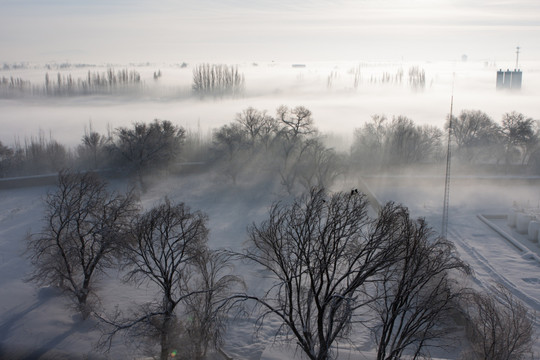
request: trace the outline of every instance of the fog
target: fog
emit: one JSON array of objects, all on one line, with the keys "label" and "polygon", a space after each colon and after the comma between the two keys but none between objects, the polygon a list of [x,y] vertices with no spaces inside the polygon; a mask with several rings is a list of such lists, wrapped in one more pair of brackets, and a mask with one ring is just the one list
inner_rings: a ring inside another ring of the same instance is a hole
[{"label": "fog", "polygon": [[[83,96],[26,96],[0,100],[1,114],[0,141],[6,145],[37,135],[40,131],[69,146],[77,146],[86,127],[91,123],[94,130],[104,134],[108,129],[163,118],[188,129],[199,129],[204,134],[232,121],[237,113],[250,106],[273,114],[278,105],[304,106],[312,111],[315,124],[323,133],[332,133],[349,140],[352,131],[370,119],[373,114],[405,115],[419,124],[430,124],[442,128],[448,113],[453,89],[454,113],[467,109],[483,110],[497,122],[505,112],[517,111],[535,119],[540,119],[540,107],[536,100],[540,94],[540,62],[523,62],[523,85],[521,91],[496,91],[495,78],[497,69],[511,67],[513,62],[453,62],[386,62],[330,62],[302,63],[300,67],[292,63],[252,63],[235,65],[245,79],[245,89],[240,95],[200,98],[191,94],[194,64],[117,64],[95,65],[25,64],[25,68],[5,67],[0,72],[0,78],[20,78],[36,86],[44,86],[45,73],[55,82],[57,74],[83,80],[87,73],[104,73],[108,69],[137,71],[141,77],[142,89],[137,93]],[[415,90],[409,83],[408,72],[413,66],[425,71],[425,88]],[[400,71],[404,73],[400,83],[395,79]],[[153,74],[159,71],[163,75],[154,81]]]},{"label": "fog", "polygon": [[[0,358],[13,348],[30,358],[34,355],[53,356],[56,350],[93,358],[99,331],[66,309],[67,301],[52,286],[37,288],[23,279],[29,270],[29,259],[23,256],[25,241],[40,230],[46,204],[38,200],[52,190],[58,169],[95,170],[109,180],[114,189],[134,188],[140,198],[141,209],[150,209],[165,198],[208,214],[210,248],[240,251],[247,246],[247,226],[267,219],[269,206],[275,201],[286,203],[317,186],[352,197],[360,191],[370,200],[369,215],[376,218],[379,205],[389,201],[405,205],[413,218],[423,218],[438,234],[444,206],[447,133],[444,126],[452,105],[454,117],[466,110],[478,110],[494,120],[469,144],[454,137],[449,200],[449,237],[458,255],[474,269],[462,286],[488,291],[495,282],[502,284],[532,311],[540,311],[540,280],[538,276],[539,243],[508,225],[506,215],[516,201],[527,216],[540,216],[540,29],[538,0],[493,1],[483,0],[376,0],[250,1],[228,0],[98,0],[91,2],[76,0],[0,0],[0,255]],[[290,352],[279,357],[279,339],[272,340],[281,323],[272,319],[253,334],[257,320],[251,314],[231,322],[222,349],[233,358],[264,359],[291,358]],[[109,269],[99,286],[100,310],[130,311],[131,306],[155,295],[152,286],[133,287],[120,281],[122,270]],[[375,358],[375,336],[364,328],[351,337],[352,355],[347,357],[349,344],[339,344],[340,358]],[[273,287],[271,277],[247,263],[236,262],[236,271],[244,276],[248,291],[263,293]],[[439,359],[462,359],[469,356],[465,325],[457,325],[456,348],[430,354]],[[496,90],[496,70],[522,69],[523,79],[520,90]],[[499,124],[507,113],[524,114],[518,136]],[[118,342],[113,343],[111,358],[140,355]],[[480,221],[477,214],[493,214],[493,220],[507,235]],[[197,83],[197,74],[206,71],[208,84]],[[540,354],[540,342],[534,342],[532,358]],[[515,241],[531,250],[522,253]],[[214,79],[222,88],[214,89]]]},{"label": "fog", "polygon": [[[484,213],[488,214],[501,209],[510,208],[515,203],[528,208],[540,208],[540,192],[537,179],[507,179],[499,177],[484,177],[468,176],[461,174],[457,174],[451,178],[450,199],[450,219],[457,217],[469,216],[473,214]],[[377,194],[384,194],[379,201],[393,201],[406,204],[417,216],[431,215],[430,224],[436,228],[440,227],[444,189],[444,179],[440,176],[429,177],[417,175],[404,176],[368,176],[364,177],[371,190]],[[444,174],[441,168],[440,175]]]}]

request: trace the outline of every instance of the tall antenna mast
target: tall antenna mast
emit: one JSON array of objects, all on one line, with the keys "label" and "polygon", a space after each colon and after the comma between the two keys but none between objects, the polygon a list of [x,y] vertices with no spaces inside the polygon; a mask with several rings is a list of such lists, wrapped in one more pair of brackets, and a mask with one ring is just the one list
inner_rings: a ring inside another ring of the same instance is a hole
[{"label": "tall antenna mast", "polygon": [[453,99],[455,76],[455,72],[454,75],[452,86],[451,104],[450,111],[448,131],[448,140],[447,157],[446,166],[445,187],[443,208],[442,225],[441,235],[444,239],[447,237],[448,221],[449,197],[450,193],[450,184],[451,162],[451,141],[452,131],[453,109]]},{"label": "tall antenna mast", "polygon": [[518,63],[519,57],[520,47],[518,47],[520,46],[516,47],[516,61],[515,70],[516,70],[520,69],[518,67]]}]

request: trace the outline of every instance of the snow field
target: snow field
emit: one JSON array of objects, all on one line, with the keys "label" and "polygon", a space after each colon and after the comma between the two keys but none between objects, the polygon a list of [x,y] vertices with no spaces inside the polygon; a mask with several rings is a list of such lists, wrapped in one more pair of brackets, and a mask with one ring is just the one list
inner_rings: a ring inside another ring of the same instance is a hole
[{"label": "snow field", "polygon": [[[51,187],[44,186],[0,191],[0,358],[84,358],[97,359],[103,356],[94,351],[92,346],[99,338],[96,321],[81,322],[77,314],[69,308],[69,301],[52,288],[37,288],[23,281],[30,265],[24,256],[26,234],[40,231],[43,208],[42,199]],[[474,268],[474,276],[469,280],[472,287],[485,288],[495,281],[502,283],[534,311],[540,311],[540,264],[532,259],[524,258],[516,248],[478,218],[477,214],[504,214],[513,200],[536,199],[539,191],[536,183],[495,180],[477,182],[454,180],[451,188],[449,221],[449,238],[454,241],[461,256]],[[247,183],[231,188],[217,176],[196,174],[184,177],[166,178],[154,183],[141,198],[143,208],[151,207],[166,195],[173,202],[183,201],[194,210],[201,210],[209,214],[210,244],[211,248],[227,248],[239,251],[246,240],[246,227],[265,218],[272,201],[284,195],[268,184],[258,185]],[[403,203],[409,207],[413,217],[424,217],[435,230],[439,230],[441,218],[443,179],[408,179],[404,178],[380,179],[367,178],[365,182],[381,202],[392,201]],[[273,338],[279,322],[270,317],[260,329],[252,316],[244,318],[232,319],[226,338],[225,353],[235,359],[262,359],[269,360],[290,358],[303,359],[300,352]],[[125,310],[138,303],[152,298],[154,294],[151,287],[138,287],[120,282],[121,274],[112,271],[101,278],[99,293],[104,311],[113,311],[116,306]],[[340,344],[339,359],[369,359],[374,357],[372,340],[367,332],[359,331],[353,344]],[[250,291],[255,293],[267,289],[271,281],[264,272],[240,261],[236,266],[236,272],[243,276]],[[119,337],[113,344],[109,358],[140,358],[141,352],[125,345]],[[460,350],[433,356],[446,359],[458,359]],[[348,191],[353,181],[336,186]],[[536,343],[535,354],[540,354],[540,345]],[[114,183],[114,187],[123,188],[126,184]],[[538,322],[535,327],[540,331]]]}]

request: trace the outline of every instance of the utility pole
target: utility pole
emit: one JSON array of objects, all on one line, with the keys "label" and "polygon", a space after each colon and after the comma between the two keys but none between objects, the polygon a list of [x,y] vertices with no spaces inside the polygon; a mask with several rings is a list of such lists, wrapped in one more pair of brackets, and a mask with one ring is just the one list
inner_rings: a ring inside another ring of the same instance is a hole
[{"label": "utility pole", "polygon": [[449,201],[450,189],[451,160],[451,142],[452,130],[453,108],[453,93],[454,91],[455,73],[454,76],[452,87],[451,105],[450,110],[448,132],[448,138],[447,157],[446,166],[445,187],[443,207],[442,226],[441,235],[443,238],[447,238],[448,220]]}]

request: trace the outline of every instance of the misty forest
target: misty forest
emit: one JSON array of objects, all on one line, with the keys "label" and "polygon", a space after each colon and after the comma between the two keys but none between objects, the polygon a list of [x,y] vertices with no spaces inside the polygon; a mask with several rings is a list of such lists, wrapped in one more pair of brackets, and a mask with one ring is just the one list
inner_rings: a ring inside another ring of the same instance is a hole
[{"label": "misty forest", "polygon": [[[124,66],[63,63],[5,63],[0,71],[0,104],[6,111],[2,120],[16,123],[26,107],[32,112],[34,129],[0,134],[0,253],[6,277],[0,310],[0,359],[119,359],[378,359],[536,359],[540,354],[538,339],[540,300],[538,286],[540,211],[540,122],[537,109],[529,103],[535,92],[495,91],[494,64],[457,64],[449,71],[430,63],[366,63],[316,67],[311,64],[178,64],[163,66],[147,63]],[[30,313],[45,333],[28,342],[24,335]],[[58,108],[58,123],[46,124],[48,110]],[[493,101],[474,94],[487,84]],[[95,107],[97,118],[75,115]],[[362,108],[347,105],[340,99],[363,104]],[[32,298],[20,306],[16,296]],[[446,220],[442,212],[451,201]]]}]

